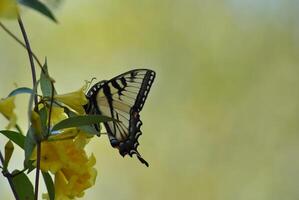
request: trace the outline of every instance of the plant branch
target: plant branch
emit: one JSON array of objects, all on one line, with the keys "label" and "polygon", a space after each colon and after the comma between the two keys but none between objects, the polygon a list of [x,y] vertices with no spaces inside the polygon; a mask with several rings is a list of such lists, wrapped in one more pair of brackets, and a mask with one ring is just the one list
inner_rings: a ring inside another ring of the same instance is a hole
[{"label": "plant branch", "polygon": [[19,132],[20,133],[23,135],[24,135],[22,130],[18,124],[16,124],[15,127]]},{"label": "plant branch", "polygon": [[[14,186],[13,182],[13,178],[7,169],[4,168],[2,172],[3,174],[7,179],[11,188],[13,193],[16,200],[19,200],[19,197]],[[0,159],[3,166],[4,166],[4,159],[2,154],[0,150]]]},{"label": "plant branch", "polygon": [[50,134],[51,117],[53,104],[54,98],[54,89],[55,89],[53,84],[51,81],[51,88],[52,86],[51,94],[51,98],[49,112],[48,123],[47,136],[51,135]]},{"label": "plant branch", "polygon": [[40,169],[40,165],[41,151],[41,143],[42,142],[38,141],[36,147],[37,145],[37,157],[36,170],[35,185],[35,200],[38,200],[38,196],[39,184],[39,180],[40,172],[39,174]]},{"label": "plant branch", "polygon": [[[36,87],[36,81],[37,83],[36,76],[35,66],[34,63],[33,56],[30,45],[28,37],[24,26],[22,20],[20,16],[19,15],[18,20],[19,26],[21,30],[25,43],[28,54],[29,59],[31,68],[32,76],[33,88],[37,88]],[[39,180],[40,172],[40,165],[41,147],[41,143],[39,139],[37,139],[37,162],[36,167],[35,186],[35,200],[38,200]],[[37,110],[38,112],[38,99],[36,93],[36,89],[34,89],[34,101],[35,107]]]},{"label": "plant branch", "polygon": [[[2,23],[0,21],[0,27],[9,35],[18,43],[23,47],[26,49],[27,49],[26,45],[14,34]],[[42,65],[37,56],[31,51],[31,53],[34,59],[38,64],[41,69],[42,67]]]},{"label": "plant branch", "polygon": [[[23,38],[24,38],[25,43],[28,54],[29,59],[31,68],[32,76],[33,88],[35,87],[36,83],[36,76],[35,65],[33,59],[33,57],[29,41],[26,31],[20,16],[19,15],[18,20],[19,26],[21,30]],[[38,103],[37,95],[34,95],[34,102],[36,106]]]}]

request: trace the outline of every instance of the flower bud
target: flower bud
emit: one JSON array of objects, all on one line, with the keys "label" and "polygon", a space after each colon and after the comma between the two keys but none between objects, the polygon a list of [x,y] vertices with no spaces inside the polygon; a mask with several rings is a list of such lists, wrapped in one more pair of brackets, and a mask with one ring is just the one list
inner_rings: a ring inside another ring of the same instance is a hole
[{"label": "flower bud", "polygon": [[38,113],[34,111],[32,111],[31,117],[31,121],[33,129],[34,129],[34,134],[35,132],[36,136],[40,137],[42,132],[42,127],[40,117]]},{"label": "flower bud", "polygon": [[11,141],[10,139],[6,144],[5,147],[5,155],[4,166],[7,167],[12,155],[14,150],[14,146],[12,142]]}]

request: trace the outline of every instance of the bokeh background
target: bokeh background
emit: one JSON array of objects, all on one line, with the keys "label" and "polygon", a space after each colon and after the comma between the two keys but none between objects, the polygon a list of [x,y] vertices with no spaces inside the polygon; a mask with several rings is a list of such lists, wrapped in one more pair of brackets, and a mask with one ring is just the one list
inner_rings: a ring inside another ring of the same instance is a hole
[{"label": "bokeh background", "polygon": [[[148,169],[135,159],[120,157],[116,149],[111,148],[108,139],[104,136],[93,140],[88,147],[88,152],[94,152],[97,159],[96,167],[99,172],[96,185],[87,191],[83,199],[129,200],[134,199],[148,200],[157,199],[165,200],[176,199],[233,200],[294,200],[299,198],[299,120],[299,2],[290,0],[225,0],[221,1],[193,0],[182,1],[178,0],[91,0],[87,1],[73,0],[64,2],[54,10],[60,24],[55,24],[33,11],[24,9],[22,15],[34,50],[41,60],[47,55],[51,75],[55,78],[58,91],[62,93],[76,90],[93,77],[99,80],[108,79],[133,68],[149,68],[157,71],[157,77],[141,116],[144,123],[139,149],[144,158],[151,164]],[[26,52],[0,29],[0,95],[4,98],[14,87],[15,82],[18,86],[31,86],[31,79]],[[27,127],[26,115],[27,97],[24,95],[17,98],[20,125]],[[12,199],[11,192],[6,180],[1,176],[0,183],[1,199]],[[20,36],[16,21],[2,21],[12,30]],[[22,151],[14,156],[11,168],[21,165]],[[1,150],[7,140],[1,135]],[[1,129],[7,122],[1,117]]]}]

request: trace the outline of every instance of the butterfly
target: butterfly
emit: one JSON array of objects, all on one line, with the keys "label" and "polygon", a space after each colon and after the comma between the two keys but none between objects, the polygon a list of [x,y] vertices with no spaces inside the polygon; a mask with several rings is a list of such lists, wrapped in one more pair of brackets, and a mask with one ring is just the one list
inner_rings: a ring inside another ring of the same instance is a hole
[{"label": "butterfly", "polygon": [[[89,101],[84,107],[87,114],[99,114],[111,117],[116,120],[104,123],[112,147],[117,148],[122,156],[128,155],[132,157],[133,154],[136,154],[141,163],[145,164],[148,168],[149,165],[142,157],[137,150],[139,144],[138,139],[142,133],[140,129],[142,122],[139,114],[143,107],[155,77],[155,72],[148,69],[136,69],[124,73],[109,80],[104,80],[97,83],[90,88],[86,95],[86,96]],[[100,129],[99,124],[95,124],[94,127],[99,131]]]}]

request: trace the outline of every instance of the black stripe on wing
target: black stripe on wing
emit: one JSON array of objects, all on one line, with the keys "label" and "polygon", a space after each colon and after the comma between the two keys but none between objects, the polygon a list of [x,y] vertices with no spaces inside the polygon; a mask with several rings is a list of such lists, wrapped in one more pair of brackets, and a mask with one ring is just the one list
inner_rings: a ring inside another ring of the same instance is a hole
[{"label": "black stripe on wing", "polygon": [[[144,69],[136,69],[138,70],[133,70],[120,75],[108,81],[103,81],[96,84],[88,91],[87,96],[90,100],[91,104],[97,104],[92,108],[95,108],[97,113],[109,116],[120,121],[119,123],[113,122],[104,123],[106,129],[112,146],[119,149],[120,154],[123,156],[136,154],[138,159],[148,167],[148,164],[141,156],[137,150],[138,144],[139,146],[138,138],[142,133],[140,129],[142,124],[139,113],[143,107],[155,77],[155,71]],[[86,110],[87,114],[91,112],[91,110]]]}]

